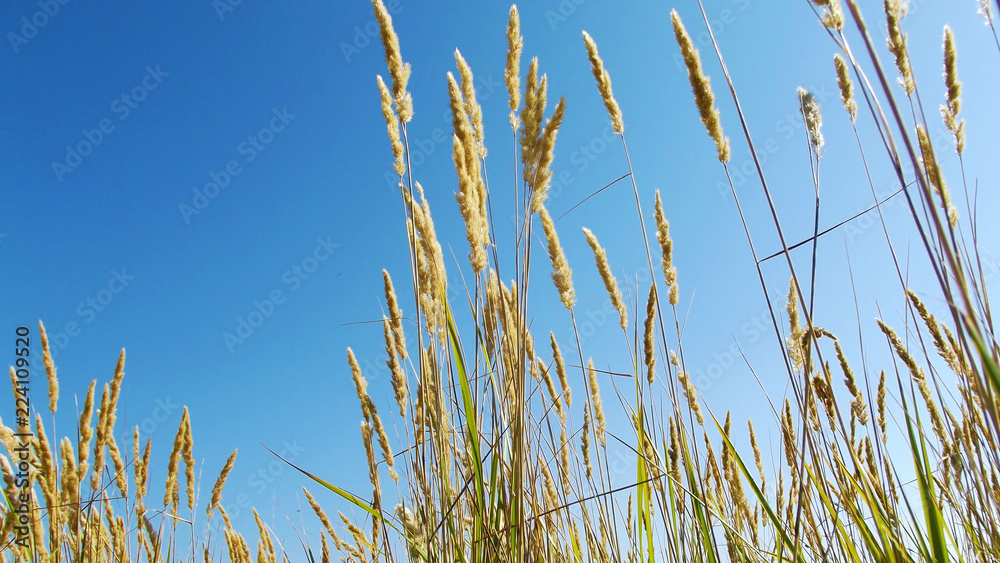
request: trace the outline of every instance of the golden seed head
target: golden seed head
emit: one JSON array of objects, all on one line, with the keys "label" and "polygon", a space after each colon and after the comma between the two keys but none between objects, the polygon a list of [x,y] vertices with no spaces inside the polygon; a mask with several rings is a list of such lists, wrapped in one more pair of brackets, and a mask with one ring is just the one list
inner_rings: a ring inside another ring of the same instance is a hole
[{"label": "golden seed head", "polygon": [[523,45],[523,39],[520,32],[519,14],[516,5],[511,5],[509,20],[506,33],[508,44],[505,72],[505,82],[509,96],[510,118],[511,125],[514,130],[518,129],[519,121],[517,115],[517,111],[520,105],[520,61]]},{"label": "golden seed head", "polygon": [[521,159],[525,169],[524,177],[527,178],[528,167],[537,160],[537,146],[540,141],[542,121],[546,104],[547,86],[547,80],[545,76],[538,76],[539,69],[538,60],[535,56],[530,63],[525,85],[525,98],[523,107],[520,114],[520,120],[523,124],[520,135],[520,141],[522,153]]},{"label": "golden seed head", "polygon": [[237,456],[237,450],[234,450],[227,460],[222,470],[213,487],[210,503],[206,513],[210,520],[214,512],[221,502],[222,492],[227,478],[234,466],[235,460]]},{"label": "golden seed head", "polygon": [[537,213],[546,200],[552,176],[551,166],[554,159],[554,148],[556,137],[564,116],[565,106],[565,99],[560,97],[552,116],[547,120],[538,145],[538,161],[528,180],[533,193],[532,202],[532,211]]},{"label": "golden seed head", "polygon": [[803,88],[799,87],[797,93],[800,104],[800,110],[805,121],[810,140],[810,143],[817,157],[821,155],[824,144],[824,140],[821,129],[822,125],[822,116],[820,112],[819,105],[814,95]]},{"label": "golden seed head", "polygon": [[47,335],[43,323],[39,320],[40,337],[42,346],[43,356],[43,362],[46,372],[48,384],[48,388],[49,408],[52,413],[55,413],[57,409],[59,390],[58,380],[56,374],[56,367],[51,356]]},{"label": "golden seed head", "polygon": [[468,115],[474,134],[477,153],[479,157],[485,157],[487,153],[485,143],[483,123],[483,116],[481,107],[478,103],[476,97],[473,74],[469,65],[457,48],[455,52],[456,63],[461,77],[462,93],[464,97],[465,111]]},{"label": "golden seed head", "polygon": [[600,56],[595,42],[587,32],[583,30],[583,37],[590,62],[593,74],[596,80],[600,94],[611,119],[613,132],[616,134],[622,134],[624,128],[621,109],[614,97],[612,89],[610,75],[604,67],[603,61]]},{"label": "golden seed head", "polygon": [[569,384],[564,361],[559,347],[554,336],[554,333],[550,332],[550,343],[553,354],[553,358],[555,363],[557,376],[559,380],[567,406],[571,406],[571,390]]},{"label": "golden seed head", "polygon": [[562,248],[552,219],[546,207],[542,206],[538,212],[548,244],[548,253],[553,266],[552,277],[563,304],[568,310],[572,310],[575,303],[575,294],[572,281],[572,272],[569,266]]},{"label": "golden seed head", "polygon": [[955,44],[954,35],[950,26],[944,26],[944,38],[943,42],[944,56],[944,75],[947,88],[947,95],[948,107],[952,114],[957,115],[960,110],[960,98],[962,85],[958,78],[957,67],[957,50]]},{"label": "golden seed head", "polygon": [[391,278],[387,270],[383,269],[384,290],[396,348],[396,352],[402,360],[407,358],[405,338],[402,325],[402,313],[398,305],[398,301],[396,296]]},{"label": "golden seed head", "polygon": [[888,33],[887,44],[890,51],[894,57],[897,68],[900,74],[899,83],[904,89],[907,96],[913,95],[915,88],[915,84],[907,48],[907,35],[901,31],[901,21],[905,15],[905,7],[901,0],[884,0],[884,9],[887,19],[887,29]]},{"label": "golden seed head", "polygon": [[610,268],[607,259],[606,251],[599,243],[596,237],[589,229],[584,227],[583,230],[588,243],[594,252],[596,263],[600,274],[611,299],[613,305],[619,313],[620,319],[620,325],[623,330],[627,329],[628,314],[623,301],[622,295],[618,287],[617,281]]},{"label": "golden seed head", "polygon": [[371,416],[367,391],[367,382],[363,375],[360,367],[354,354],[352,349],[348,347],[347,352],[349,364],[352,371],[352,378],[356,388],[356,393],[360,401],[364,420],[369,421]]},{"label": "golden seed head", "polygon": [[[485,246],[488,242],[488,233],[485,212],[485,190],[480,170],[479,149],[477,145],[476,134],[469,116],[469,97],[461,91],[471,79],[471,73],[468,80],[463,75],[461,88],[450,71],[447,75],[453,120],[453,159],[459,179],[459,192],[455,195],[466,226],[466,235],[470,245],[470,263],[477,274],[485,269],[487,260]],[[465,64],[456,50],[456,58]],[[481,109],[479,112],[481,122]]]},{"label": "golden seed head", "polygon": [[922,125],[917,125],[918,142],[927,178],[935,192],[941,200],[942,207],[945,211],[949,222],[952,227],[957,226],[958,214],[957,208],[951,203],[949,190],[946,184],[934,154],[932,145],[926,130]]},{"label": "golden seed head", "polygon": [[839,0],[812,0],[813,4],[823,8],[822,21],[827,28],[839,31],[843,29],[844,17],[842,7]]},{"label": "golden seed head", "polygon": [[189,510],[193,510],[195,497],[194,484],[195,486],[195,467],[196,463],[193,454],[193,436],[191,426],[190,417],[186,406],[184,408],[182,419],[184,426],[184,443],[182,449],[182,456],[185,463],[185,471],[187,499],[187,505]]},{"label": "golden seed head", "polygon": [[411,71],[410,63],[403,63],[398,38],[392,24],[392,17],[382,0],[372,0],[376,18],[379,25],[386,61],[392,80],[392,88],[394,99],[398,109],[400,119],[405,123],[411,121],[413,113],[411,96],[406,90]]},{"label": "golden seed head", "polygon": [[666,218],[663,208],[659,190],[655,190],[655,198],[654,215],[657,227],[656,236],[661,248],[662,260],[662,265],[668,290],[668,298],[669,302],[672,306],[676,306],[679,300],[679,289],[677,285],[677,271],[672,261],[672,254],[673,242],[669,233],[669,222]]},{"label": "golden seed head", "polygon": [[944,27],[944,76],[947,89],[947,103],[940,108],[947,128],[953,135],[955,139],[957,153],[961,155],[964,151],[965,144],[964,121],[957,118],[961,107],[961,89],[962,85],[958,78],[957,71],[957,50],[955,45],[953,32],[949,26]]},{"label": "golden seed head", "polygon": [[644,324],[644,362],[647,368],[647,379],[648,383],[652,384],[655,377],[655,342],[654,337],[655,327],[654,323],[656,310],[656,287],[654,282],[650,288],[646,308],[646,316]]},{"label": "golden seed head", "polygon": [[704,419],[700,405],[697,400],[697,391],[688,374],[682,371],[678,370],[678,380],[681,385],[683,394],[687,400],[689,408],[695,415],[699,425],[704,425]]},{"label": "golden seed head", "polygon": [[838,86],[840,90],[843,104],[850,116],[852,123],[856,121],[857,113],[857,104],[854,99],[853,90],[853,83],[850,77],[850,70],[844,58],[837,53],[834,57]]},{"label": "golden seed head", "polygon": [[405,173],[404,154],[404,148],[401,140],[399,124],[398,118],[393,107],[393,101],[390,93],[380,74],[377,79],[381,100],[381,107],[387,127],[387,131],[390,141],[394,157],[394,170],[401,176]]},{"label": "golden seed head", "polygon": [[603,404],[597,379],[597,374],[592,359],[588,361],[587,369],[591,401],[594,410],[595,430],[595,434],[602,447],[606,445],[606,422],[603,409]]},{"label": "golden seed head", "polygon": [[724,136],[718,110],[715,106],[715,98],[711,88],[710,79],[704,75],[699,52],[695,47],[677,11],[673,10],[671,14],[675,36],[681,51],[688,73],[701,119],[709,134],[716,143],[719,162],[726,163],[730,160],[730,150],[729,139]]},{"label": "golden seed head", "polygon": [[581,451],[583,455],[587,479],[592,478],[592,466],[590,456],[590,431],[591,415],[589,406],[585,406],[584,413],[584,421],[581,433]]},{"label": "golden seed head", "polygon": [[400,363],[397,355],[393,337],[393,333],[389,319],[383,316],[383,325],[385,341],[385,348],[387,356],[386,364],[390,371],[392,380],[392,385],[401,417],[405,418],[408,393],[408,386],[406,376]]}]

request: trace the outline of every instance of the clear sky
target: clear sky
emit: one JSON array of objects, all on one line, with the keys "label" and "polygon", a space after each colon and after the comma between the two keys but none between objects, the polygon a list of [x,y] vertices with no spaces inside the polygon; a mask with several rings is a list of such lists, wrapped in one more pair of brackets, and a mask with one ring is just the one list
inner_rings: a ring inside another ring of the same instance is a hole
[{"label": "clear sky", "polygon": [[[406,314],[412,314],[402,205],[391,184],[391,157],[374,76],[387,73],[370,4],[366,1],[277,3],[229,0],[171,3],[10,1],[0,7],[0,98],[5,116],[0,126],[0,329],[12,346],[16,327],[44,321],[52,339],[61,382],[60,430],[73,428],[74,396],[82,399],[90,380],[109,381],[119,349],[128,351],[117,434],[136,425],[154,438],[154,491],[160,490],[181,405],[189,405],[205,495],[232,449],[241,452],[223,501],[242,528],[249,529],[247,501],[278,526],[298,508],[297,490],[308,482],[273,460],[262,443],[331,481],[363,493],[368,487],[359,430],[360,413],[344,351],[352,345],[384,413],[392,403],[379,324],[357,324],[382,318],[381,268],[393,273]],[[520,5],[525,59],[537,55],[549,79],[550,104],[565,95],[568,112],[558,140],[550,210],[556,218],[627,169],[593,81],[580,33],[585,28],[598,42],[621,106],[643,206],[651,214],[654,189],[661,189],[671,224],[683,306],[691,310],[684,337],[689,366],[709,404],[738,418],[769,417],[758,386],[732,352],[742,346],[775,400],[787,387],[752,260],[715,151],[698,118],[670,26],[669,3],[645,1],[547,0]],[[833,48],[805,1],[705,0],[706,7],[740,94],[789,238],[798,242],[812,232],[813,192],[795,91],[801,85],[814,92],[822,105],[827,148],[821,169],[824,227],[870,206],[871,198],[833,75]],[[417,113],[409,131],[416,177],[426,188],[442,244],[463,262],[468,250],[457,208],[445,76],[459,47],[476,74],[486,121],[489,172],[502,251],[510,249],[513,191],[511,140],[503,81],[507,2],[390,2],[404,57],[413,67],[411,85]],[[978,181],[983,251],[999,253],[996,174],[1000,56],[973,0],[914,0],[906,23],[920,89],[935,131],[940,133],[942,24],[956,29],[968,138],[966,167],[970,185]],[[588,225],[607,248],[613,269],[632,287],[645,268],[630,186],[621,182],[557,222],[575,276],[585,351],[601,368],[628,370],[617,323],[602,311],[607,300],[579,227]],[[901,326],[901,300],[878,226],[865,218],[821,240],[817,322],[843,335],[858,359],[856,322],[846,258],[850,255],[865,334],[875,332],[876,298],[890,324]],[[725,129],[733,141],[733,168],[754,235],[763,255],[779,249],[758,182],[749,176],[748,152],[715,56],[703,50],[706,70],[713,78]],[[537,252],[531,303],[537,335],[552,331],[571,350],[569,320],[548,280],[549,262]],[[887,209],[918,290],[933,291],[901,203]],[[883,193],[897,189],[878,145],[869,137],[876,188]],[[702,48],[704,26],[694,1],[674,3]],[[775,261],[765,267],[774,294],[787,292],[787,267]],[[960,194],[958,163],[946,143],[938,146],[949,182]],[[881,45],[880,2],[862,1]],[[37,406],[45,403],[40,370],[32,391]],[[462,296],[460,270],[451,263],[451,286]],[[795,253],[800,272],[808,266],[807,252]],[[0,414],[9,425],[14,400]],[[331,508],[341,507],[330,495],[320,495]]]}]

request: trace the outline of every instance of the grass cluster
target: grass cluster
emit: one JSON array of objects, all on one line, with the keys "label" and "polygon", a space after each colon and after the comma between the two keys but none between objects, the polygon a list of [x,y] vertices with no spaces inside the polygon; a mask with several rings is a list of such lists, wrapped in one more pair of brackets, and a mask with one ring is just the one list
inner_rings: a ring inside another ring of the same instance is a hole
[{"label": "grass cluster", "polygon": [[[172,450],[163,505],[146,500],[150,446],[135,433],[130,453],[115,442],[115,413],[125,353],[94,414],[96,384],[92,384],[80,415],[76,441],[49,442],[40,415],[35,421],[29,486],[38,509],[26,536],[15,533],[15,435],[5,427],[1,437],[8,454],[0,457],[8,502],[0,532],[6,543],[0,561],[329,561],[336,551],[344,561],[1000,561],[1000,349],[997,345],[963,158],[965,141],[954,34],[944,27],[944,117],[962,173],[953,197],[927,133],[930,125],[910,63],[900,1],[885,0],[878,27],[865,21],[855,0],[810,0],[835,52],[832,63],[850,122],[869,120],[876,139],[851,138],[865,163],[889,159],[947,313],[937,319],[909,286],[883,221],[908,319],[902,329],[877,320],[878,341],[894,358],[879,372],[855,371],[837,336],[814,320],[823,136],[821,111],[809,91],[798,91],[816,195],[811,268],[797,270],[724,58],[711,39],[724,74],[714,80],[733,95],[742,139],[748,144],[790,275],[787,303],[774,303],[735,187],[732,193],[771,313],[773,336],[790,384],[790,396],[772,404],[773,419],[747,423],[749,444],[735,440],[737,421],[701,402],[687,368],[678,303],[681,295],[668,220],[659,195],[642,202],[629,157],[624,116],[594,39],[584,31],[583,40],[601,99],[623,148],[652,284],[636,299],[625,298],[596,233],[583,229],[599,275],[617,312],[628,366],[611,396],[578,337],[572,269],[546,205],[558,132],[565,116],[563,99],[549,109],[546,76],[533,58],[524,76],[518,11],[510,10],[506,76],[513,141],[518,215],[516,240],[503,258],[495,232],[483,121],[470,66],[456,51],[457,75],[448,74],[458,201],[469,245],[468,300],[449,302],[445,259],[423,188],[412,173],[407,130],[415,112],[407,84],[410,74],[385,5],[374,0],[390,78],[377,77],[406,226],[413,302],[401,303],[389,273],[383,271],[385,297],[384,340],[396,403],[391,413],[376,407],[352,350],[346,353],[362,412],[361,432],[372,489],[351,493],[303,470],[304,474],[349,502],[355,518],[340,514],[336,527],[313,495],[304,491],[320,525],[319,542],[301,539],[301,552],[288,553],[256,514],[259,536],[248,539],[234,529],[219,502],[235,451],[213,488],[203,522],[197,515],[190,425],[186,410]],[[728,178],[730,149],[710,81],[680,15],[672,13],[673,30],[687,69],[697,109]],[[533,334],[527,302],[545,266],[577,339],[559,343],[553,334]],[[755,433],[766,426],[779,434],[782,466],[768,470]],[[635,475],[626,486],[613,482],[609,451],[625,451]],[[624,409],[628,427],[608,428],[604,396]],[[875,35],[886,35],[894,69],[879,60]],[[54,367],[45,348],[53,414],[58,396]],[[389,438],[384,417],[403,430],[401,444]],[[419,324],[415,339],[403,336],[407,317]],[[992,6],[985,0],[979,6],[992,30]],[[873,214],[883,215],[872,185]],[[457,326],[467,312],[475,326]]]}]

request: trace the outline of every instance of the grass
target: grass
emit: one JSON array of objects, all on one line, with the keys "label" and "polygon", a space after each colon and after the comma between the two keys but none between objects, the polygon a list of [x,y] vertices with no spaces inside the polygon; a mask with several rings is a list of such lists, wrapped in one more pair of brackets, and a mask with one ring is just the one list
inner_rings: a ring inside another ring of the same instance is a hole
[{"label": "grass", "polygon": [[[892,166],[947,314],[937,319],[909,286],[872,184],[872,202],[892,255],[909,322],[903,332],[878,319],[879,336],[867,346],[883,346],[893,359],[878,374],[856,373],[837,336],[814,322],[823,150],[822,116],[810,92],[798,92],[816,197],[809,271],[797,270],[736,91],[714,37],[711,42],[723,74],[710,81],[681,18],[673,12],[674,32],[688,70],[696,106],[727,177],[768,308],[791,395],[771,403],[774,417],[755,426],[779,433],[781,466],[766,472],[752,420],[748,444],[736,442],[733,417],[702,402],[687,370],[673,244],[660,196],[643,203],[632,169],[625,132],[626,119],[594,40],[584,32],[584,47],[613,130],[622,143],[651,280],[643,310],[624,299],[610,264],[615,258],[590,230],[583,229],[599,273],[616,310],[629,366],[612,398],[580,342],[572,270],[546,206],[556,139],[565,114],[562,99],[548,111],[547,79],[533,59],[521,86],[521,40],[516,7],[510,13],[506,72],[519,220],[512,249],[496,239],[482,118],[468,63],[456,52],[458,77],[448,74],[459,204],[469,245],[468,299],[450,303],[443,252],[422,187],[412,173],[407,130],[413,115],[406,65],[385,6],[375,0],[390,79],[377,78],[406,222],[412,303],[402,304],[386,271],[384,337],[398,413],[378,410],[352,351],[346,353],[363,414],[361,432],[372,489],[349,492],[300,467],[304,481],[346,499],[360,517],[331,519],[311,492],[304,492],[321,528],[318,545],[300,536],[300,553],[286,550],[254,511],[259,535],[249,539],[234,529],[220,503],[235,451],[216,482],[203,515],[198,507],[190,422],[186,409],[169,460],[163,504],[148,499],[150,442],[117,445],[115,412],[124,366],[124,350],[112,381],[103,387],[95,422],[96,381],[88,392],[73,439],[50,442],[41,415],[35,417],[27,484],[17,477],[20,437],[3,427],[5,500],[0,561],[329,561],[337,551],[346,561],[1000,561],[1000,360],[965,169],[961,90],[951,30],[945,31],[945,125],[953,136],[962,178],[952,196],[926,132],[931,126],[910,66],[899,3],[886,0],[883,13],[866,22],[855,0],[811,0],[820,29],[829,35],[842,99],[864,167],[882,158]],[[750,150],[790,279],[783,315],[768,282],[729,169],[730,143],[715,105],[720,84],[737,107],[736,137]],[[558,343],[553,334],[532,334],[528,291],[552,291],[537,268],[548,270],[576,340]],[[613,484],[610,452],[625,452],[635,476],[628,485]],[[52,414],[58,406],[57,376],[41,328]],[[34,511],[22,529],[15,511],[21,494],[30,494]],[[620,404],[629,425],[609,428],[606,404]],[[420,330],[406,343],[402,308],[410,308]],[[875,44],[887,34],[894,69],[879,60]],[[385,417],[404,430],[401,444],[388,439]],[[878,133],[863,139],[856,120]],[[991,4],[979,3],[992,31]],[[457,325],[467,312],[474,326]],[[905,431],[889,431],[894,419]]]}]

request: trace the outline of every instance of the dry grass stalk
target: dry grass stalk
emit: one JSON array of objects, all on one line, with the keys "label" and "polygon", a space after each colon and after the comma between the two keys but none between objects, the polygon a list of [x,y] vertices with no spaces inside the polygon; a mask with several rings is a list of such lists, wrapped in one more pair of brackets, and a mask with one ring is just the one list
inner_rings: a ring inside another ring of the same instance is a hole
[{"label": "dry grass stalk", "polygon": [[398,118],[393,107],[393,102],[392,95],[379,74],[377,81],[381,99],[381,107],[387,127],[387,133],[389,137],[394,157],[394,169],[401,178],[405,174],[404,151],[404,147],[401,140],[399,122]]}]

